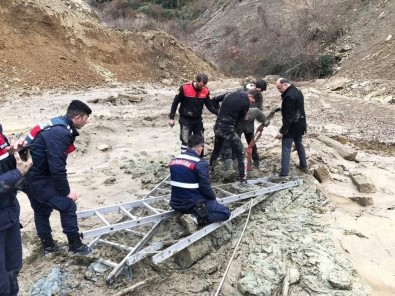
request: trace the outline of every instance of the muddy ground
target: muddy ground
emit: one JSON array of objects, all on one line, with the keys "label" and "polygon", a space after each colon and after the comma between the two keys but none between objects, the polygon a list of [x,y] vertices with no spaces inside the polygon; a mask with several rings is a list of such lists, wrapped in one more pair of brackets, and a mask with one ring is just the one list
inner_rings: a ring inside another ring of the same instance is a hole
[{"label": "muddy ground", "polygon": [[[275,193],[253,209],[247,229],[221,290],[222,295],[395,295],[394,277],[395,251],[395,197],[393,184],[395,180],[395,140],[394,105],[343,95],[328,88],[330,81],[318,81],[300,84],[305,96],[309,130],[305,143],[309,163],[326,177],[321,183],[311,175],[303,174],[293,167],[292,178],[302,178],[305,182],[302,187]],[[168,174],[167,164],[170,158],[179,152],[178,126],[171,128],[167,126],[167,115],[177,86],[167,87],[160,84],[122,85],[118,84],[108,88],[89,88],[75,92],[30,90],[9,92],[1,101],[2,116],[1,121],[8,135],[23,133],[30,127],[44,120],[64,113],[71,99],[82,99],[94,109],[90,121],[82,130],[76,144],[78,150],[69,156],[68,173],[72,189],[80,194],[78,209],[83,210],[137,199],[143,196]],[[132,267],[132,272],[122,274],[111,287],[106,285],[105,278],[109,271],[92,271],[92,264],[100,258],[98,253],[86,258],[71,257],[66,251],[59,256],[43,257],[35,233],[33,214],[26,197],[20,192],[19,197],[22,207],[21,221],[24,225],[24,266],[20,275],[21,295],[41,295],[44,291],[59,295],[113,295],[134,284],[148,280],[129,295],[213,295],[217,289],[245,222],[246,214],[197,244],[197,248],[206,248],[208,255],[189,268],[183,270],[173,257],[158,267],[147,259]],[[271,176],[279,170],[280,154],[280,141],[274,139],[282,120],[278,115],[265,130],[258,146],[262,161],[261,170],[253,172],[253,176]],[[332,137],[358,153],[354,161],[343,159],[336,150],[316,139],[321,135]],[[238,80],[222,80],[208,83],[214,94],[239,87]],[[280,95],[271,83],[265,95],[265,111],[280,105]],[[205,112],[204,117],[208,150],[212,147],[214,115]],[[66,237],[61,233],[58,214],[54,213],[51,218],[55,237],[61,246],[66,246]],[[352,180],[352,176],[364,176],[370,182],[369,193],[360,192]],[[142,98],[142,102],[132,102],[120,95],[126,93]],[[94,225],[83,220],[80,230],[87,230]],[[98,150],[104,145],[109,145],[106,151]],[[292,156],[295,165],[297,158],[296,151]]]}]

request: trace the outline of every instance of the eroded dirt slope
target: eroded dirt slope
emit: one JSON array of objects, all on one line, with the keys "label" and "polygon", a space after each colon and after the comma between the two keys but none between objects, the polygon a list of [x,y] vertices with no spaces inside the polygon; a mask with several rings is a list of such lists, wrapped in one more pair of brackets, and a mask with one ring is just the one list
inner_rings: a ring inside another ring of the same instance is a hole
[{"label": "eroded dirt slope", "polygon": [[47,0],[35,1],[14,0],[0,2],[0,90],[16,86],[33,86],[42,88],[84,86],[101,84],[105,82],[148,81],[156,82],[165,78],[178,82],[192,79],[198,72],[203,71],[213,78],[220,76],[212,65],[204,61],[189,49],[180,43],[174,38],[161,31],[123,32],[108,29],[98,21],[88,7],[80,1],[54,1]]}]

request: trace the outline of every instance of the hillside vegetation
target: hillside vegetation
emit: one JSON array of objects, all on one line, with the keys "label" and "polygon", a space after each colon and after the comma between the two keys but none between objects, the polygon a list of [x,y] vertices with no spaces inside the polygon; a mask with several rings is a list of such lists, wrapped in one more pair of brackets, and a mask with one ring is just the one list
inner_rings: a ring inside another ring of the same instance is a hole
[{"label": "hillside vegetation", "polygon": [[394,1],[382,0],[287,0],[277,1],[273,0],[263,1],[256,0],[192,1],[115,0],[111,1],[99,0],[90,0],[101,18],[110,26],[129,28],[159,27],[181,39],[226,73],[233,76],[253,75],[262,76],[272,74],[284,75],[296,79],[324,78],[338,72],[360,78],[373,75],[377,78],[389,79],[393,77],[394,53],[391,34],[395,24],[395,18],[391,13],[395,8]]}]

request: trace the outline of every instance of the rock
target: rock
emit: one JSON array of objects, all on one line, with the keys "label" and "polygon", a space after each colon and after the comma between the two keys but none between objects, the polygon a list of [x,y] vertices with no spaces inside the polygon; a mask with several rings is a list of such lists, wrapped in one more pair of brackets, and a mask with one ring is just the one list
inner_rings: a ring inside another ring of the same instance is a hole
[{"label": "rock", "polygon": [[387,42],[391,40],[392,39],[392,35],[391,34],[389,35],[388,36],[385,41]]},{"label": "rock", "polygon": [[341,52],[346,52],[352,50],[352,46],[347,44],[348,45],[344,45],[344,46],[339,48],[338,51]]},{"label": "rock", "polygon": [[141,95],[131,94],[123,93],[119,93],[118,96],[118,98],[123,99],[121,98],[126,99],[130,102],[141,102],[143,99]]},{"label": "rock", "polygon": [[90,99],[86,101],[89,103],[94,103],[95,104],[99,102],[100,100],[97,98],[93,98],[95,99]]},{"label": "rock", "polygon": [[328,88],[332,91],[336,91],[344,88],[350,81],[350,80],[346,78],[341,77],[339,78],[335,78],[328,82],[327,84],[327,88]]},{"label": "rock", "polygon": [[213,257],[213,260],[210,260],[205,262],[199,266],[202,271],[206,274],[211,274],[217,271],[218,269],[218,265]]},{"label": "rock", "polygon": [[116,182],[116,178],[114,177],[108,177],[104,182],[105,185],[110,185],[115,183]]},{"label": "rock", "polygon": [[314,167],[314,172],[313,176],[321,183],[325,182],[332,179],[330,175],[328,170],[323,166],[321,165],[317,165],[319,166]]},{"label": "rock", "polygon": [[197,230],[197,225],[195,221],[193,220],[191,215],[182,215],[179,219],[179,221],[180,225],[184,228],[188,236],[189,235],[193,233]]},{"label": "rock", "polygon": [[350,176],[353,182],[357,187],[358,191],[362,193],[372,193],[376,191],[375,185],[373,183],[369,177],[363,174],[359,173],[352,173]]},{"label": "rock", "polygon": [[350,275],[347,271],[340,269],[336,268],[330,273],[329,278],[329,282],[334,288],[342,290],[351,290],[352,288],[352,281]]},{"label": "rock", "polygon": [[183,250],[175,255],[174,258],[177,265],[184,269],[186,269],[190,267],[198,261],[206,256],[210,253],[212,248],[212,244],[211,239],[206,237],[207,238],[205,238]]},{"label": "rock", "polygon": [[167,86],[171,86],[172,85],[172,81],[168,79],[162,79],[161,83]]},{"label": "rock", "polygon": [[101,144],[96,147],[96,148],[101,151],[104,152],[104,151],[108,151],[110,148],[111,147],[107,144]]},{"label": "rock", "polygon": [[356,203],[362,206],[369,206],[374,204],[373,198],[371,197],[350,197],[351,200]]},{"label": "rock", "polygon": [[291,285],[295,283],[299,282],[300,278],[300,273],[298,267],[294,265],[292,265],[289,270],[289,284]]},{"label": "rock", "polygon": [[273,84],[280,78],[281,78],[280,76],[276,75],[268,75],[264,77],[264,80],[268,83],[273,83]]},{"label": "rock", "polygon": [[356,157],[357,153],[355,150],[340,143],[328,137],[323,135],[318,135],[317,139],[328,146],[333,148],[338,152],[340,156],[347,160],[354,161]]}]

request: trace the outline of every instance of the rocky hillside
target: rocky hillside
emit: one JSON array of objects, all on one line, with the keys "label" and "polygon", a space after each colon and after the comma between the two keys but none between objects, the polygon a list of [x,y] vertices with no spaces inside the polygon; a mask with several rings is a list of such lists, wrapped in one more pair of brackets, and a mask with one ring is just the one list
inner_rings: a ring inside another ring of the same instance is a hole
[{"label": "rocky hillside", "polygon": [[[207,9],[198,20],[197,30],[189,40],[195,49],[203,52],[206,57],[221,68],[234,73],[245,72],[248,65],[250,70],[263,75],[279,73],[267,73],[282,70],[271,63],[287,64],[289,59],[295,58],[301,60],[303,55],[312,56],[322,54],[332,55],[336,61],[335,72],[355,78],[393,79],[394,73],[394,49],[392,36],[395,25],[395,18],[392,12],[395,10],[395,1],[379,0],[362,1],[358,0],[334,1],[299,1],[285,0],[281,1],[235,0],[228,1],[207,1]],[[291,66],[298,67],[296,61],[285,70],[292,71]]]},{"label": "rocky hillside", "polygon": [[35,86],[44,88],[51,87],[90,86],[110,82],[144,81],[149,82],[155,82],[164,80],[168,83],[191,79],[197,72],[202,71],[208,73],[211,78],[219,78],[219,73],[210,63],[206,62],[174,38],[161,31],[156,30],[135,32],[124,32],[111,30],[105,27],[95,16],[84,2],[80,0],[63,1],[59,0],[41,0],[37,1],[19,0],[11,0],[0,3],[0,90],[16,86]]}]

